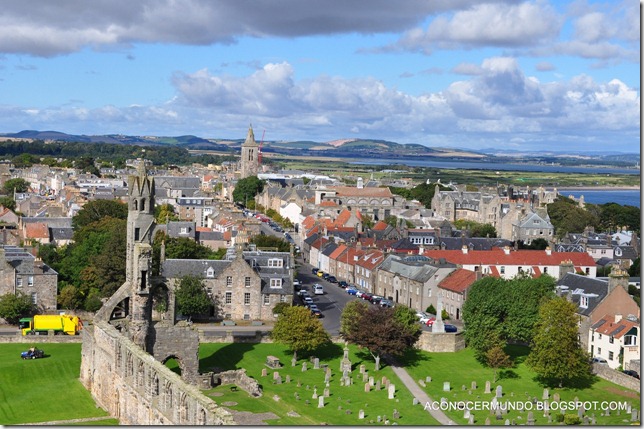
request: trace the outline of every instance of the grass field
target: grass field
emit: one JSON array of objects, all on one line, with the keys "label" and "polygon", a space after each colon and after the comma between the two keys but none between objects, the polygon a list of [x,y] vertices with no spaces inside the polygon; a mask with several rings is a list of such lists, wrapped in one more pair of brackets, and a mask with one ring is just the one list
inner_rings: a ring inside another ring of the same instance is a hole
[{"label": "grass field", "polygon": [[[29,347],[24,344],[1,344],[0,349],[0,424],[5,425],[65,420],[107,416],[106,412],[96,406],[90,394],[79,382],[81,354],[81,344],[47,344],[41,347],[45,353],[45,358],[32,360],[21,360],[20,353]],[[101,425],[108,422],[101,421]]]},{"label": "grass field", "polygon": [[[493,370],[485,367],[477,362],[471,349],[465,349],[456,353],[421,353],[421,360],[416,352],[404,360],[407,370],[415,380],[424,380],[428,375],[433,378],[424,390],[436,401],[445,396],[450,402],[463,401],[492,401],[496,385],[502,385],[503,400],[514,402],[523,402],[535,397],[541,400],[544,388],[534,380],[535,374],[523,363],[529,349],[518,346],[508,346],[507,350],[516,364],[514,368],[502,371],[503,377],[491,386],[492,394],[483,394],[486,381],[493,382]],[[589,389],[549,389],[550,399],[557,392],[563,401],[573,401],[576,396],[582,401],[610,401],[629,402],[633,408],[640,408],[640,393],[631,391],[595,376],[595,381]],[[505,419],[514,419],[519,424],[526,424],[527,412],[510,411],[499,421],[488,411],[473,411],[477,424],[483,424],[486,418],[490,417],[491,424],[503,425]],[[587,412],[588,416],[594,412],[598,425],[619,425],[630,424],[630,416],[623,410],[619,416],[614,410],[610,416],[601,416],[602,410],[598,409]],[[447,415],[459,424],[467,424],[463,411],[446,411]],[[533,411],[537,425],[548,425],[548,420],[541,412]],[[444,381],[449,381],[451,386],[450,392],[443,392]],[[470,394],[469,391],[472,381],[476,381],[477,389]],[[466,390],[462,391],[462,386],[466,386]],[[567,413],[576,414],[575,410]]]},{"label": "grass field", "polygon": [[[386,366],[374,374],[374,363],[370,355],[360,352],[356,347],[350,346],[350,357],[356,382],[349,386],[340,386],[341,373],[339,369],[343,355],[342,346],[332,345],[316,353],[321,365],[328,364],[332,371],[330,383],[330,396],[326,399],[324,408],[318,408],[318,399],[312,399],[315,385],[320,396],[325,388],[323,371],[314,369],[308,358],[300,357],[295,368],[291,366],[292,354],[288,353],[286,347],[278,344],[225,344],[201,343],[200,348],[200,361],[202,373],[216,367],[224,370],[246,368],[248,374],[259,381],[263,390],[262,398],[253,398],[241,390],[232,393],[229,386],[220,386],[205,393],[212,396],[213,400],[220,404],[231,402],[238,403],[229,409],[258,413],[271,412],[280,418],[265,421],[272,425],[364,425],[377,424],[377,415],[386,416],[393,424],[392,415],[395,408],[400,414],[399,425],[436,425],[437,421],[423,408],[423,404],[413,405],[413,397],[394,374],[392,369]],[[364,364],[368,373],[378,380],[385,376],[396,386],[395,399],[389,400],[385,389],[366,392],[359,371],[360,364]],[[291,383],[272,384],[273,370],[267,369],[268,377],[260,377],[268,354],[278,357],[283,366],[279,371],[284,381],[289,374]],[[365,410],[365,417],[362,421],[358,419],[359,409]],[[302,372],[302,362],[307,362],[309,370]],[[289,411],[295,411],[300,417],[288,416]],[[296,391],[301,399],[294,398]],[[301,387],[296,387],[299,380]],[[276,394],[281,399],[275,400]]]}]

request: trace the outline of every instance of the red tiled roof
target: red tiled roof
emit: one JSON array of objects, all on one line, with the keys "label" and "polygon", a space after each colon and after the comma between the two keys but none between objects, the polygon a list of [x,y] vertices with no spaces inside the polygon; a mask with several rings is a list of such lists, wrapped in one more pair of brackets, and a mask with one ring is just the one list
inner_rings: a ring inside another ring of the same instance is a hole
[{"label": "red tiled roof", "polygon": [[324,206],[331,207],[335,207],[339,205],[336,202],[332,201],[323,201],[318,205],[321,207],[326,207]]},{"label": "red tiled roof", "polygon": [[347,249],[347,246],[341,244],[329,255],[329,259],[337,260],[340,255]]},{"label": "red tiled roof", "polygon": [[490,265],[491,276],[494,277],[500,278],[500,274],[497,268],[497,267],[492,265],[491,267]]},{"label": "red tiled roof", "polygon": [[377,231],[381,231],[386,229],[388,225],[388,224],[382,221],[378,221],[373,227],[372,229]]},{"label": "red tiled roof", "polygon": [[26,224],[25,233],[25,238],[32,238],[30,239],[39,238],[49,238],[49,229],[45,223],[32,223]]},{"label": "red tiled roof", "polygon": [[532,277],[535,278],[540,277],[541,275],[541,271],[539,267],[538,266],[534,266],[532,267],[533,273]]},{"label": "red tiled roof", "polygon": [[459,268],[452,272],[444,279],[439,283],[438,287],[458,293],[462,293],[470,287],[476,280],[476,274],[475,272]]},{"label": "red tiled roof", "polygon": [[[615,322],[615,315],[606,314],[599,320],[592,326],[594,326],[598,323],[603,320],[604,322],[600,327],[595,328],[595,332],[600,333],[606,335],[611,335],[615,338],[620,338],[626,334],[631,328],[639,326],[638,322],[633,322],[623,318],[619,322]],[[619,332],[615,332],[621,327],[623,328]]]},{"label": "red tiled roof", "polygon": [[503,249],[494,248],[491,250],[469,250],[466,254],[461,250],[425,250],[424,255],[435,259],[444,258],[448,261],[456,264],[467,265],[508,265],[527,266],[546,265],[550,266],[559,265],[565,261],[571,261],[577,268],[581,266],[595,266],[595,262],[589,254],[584,252],[551,252],[548,255],[545,251],[539,250],[511,250],[507,255]]}]

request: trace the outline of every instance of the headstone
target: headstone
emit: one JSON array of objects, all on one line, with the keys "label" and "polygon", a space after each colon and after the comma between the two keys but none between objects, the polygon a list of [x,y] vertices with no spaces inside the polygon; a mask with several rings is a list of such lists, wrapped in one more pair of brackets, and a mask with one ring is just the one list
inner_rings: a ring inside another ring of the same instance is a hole
[{"label": "headstone", "polygon": [[361,364],[359,367],[359,371],[361,374],[365,373],[366,367],[364,364]]},{"label": "headstone", "polygon": [[466,390],[466,386],[464,385],[462,385],[461,390],[464,391]]},{"label": "headstone", "polygon": [[267,375],[267,370],[266,368],[262,368],[261,375],[262,377],[266,377]]},{"label": "headstone", "polygon": [[637,409],[631,409],[631,422],[635,422],[639,420],[639,414]]},{"label": "headstone", "polygon": [[377,417],[377,422],[380,423],[382,419],[382,418],[379,414]]},{"label": "headstone", "polygon": [[490,419],[488,416],[485,421],[485,425],[490,425],[491,423]]},{"label": "headstone", "polygon": [[504,423],[504,425],[510,425],[510,420],[508,419],[506,419]]},{"label": "headstone", "polygon": [[544,401],[549,399],[549,391],[546,387],[543,391],[542,398]]},{"label": "headstone", "polygon": [[392,418],[395,420],[399,419],[400,417],[400,415],[397,409],[394,409],[392,414]]},{"label": "headstone", "polygon": [[364,419],[364,411],[365,410],[361,409],[360,408],[358,418],[360,419]]},{"label": "headstone", "polygon": [[498,407],[498,401],[497,397],[493,397],[490,404],[490,413],[493,413]]},{"label": "headstone", "polygon": [[497,398],[501,398],[502,396],[502,386],[500,385],[498,385],[496,389],[496,396]]},{"label": "headstone", "polygon": [[324,403],[324,396],[319,396],[318,399],[318,408],[323,408],[325,404]]},{"label": "headstone", "polygon": [[381,379],[381,385],[386,385],[387,377],[383,376]]},{"label": "headstone", "polygon": [[418,405],[419,401],[418,398],[414,397],[413,400],[413,405]]},{"label": "headstone", "polygon": [[345,379],[343,376],[340,380],[340,386],[343,386],[341,387],[345,386]]},{"label": "headstone", "polygon": [[501,408],[500,407],[496,409],[496,415],[495,413],[496,419],[497,420],[502,420],[503,418],[503,416]]},{"label": "headstone", "polygon": [[302,364],[302,370],[300,371],[304,372],[307,371],[307,364],[308,363],[304,362]]},{"label": "headstone", "polygon": [[283,377],[279,376],[275,379],[276,384],[282,384],[282,378]]},{"label": "headstone", "polygon": [[558,402],[560,401],[560,397],[559,393],[555,393],[553,396],[553,401]]},{"label": "headstone", "polygon": [[426,388],[426,386],[425,382],[421,379],[419,379],[418,382],[419,385],[424,388],[425,386]]},{"label": "headstone", "polygon": [[463,418],[465,419],[469,419],[470,415],[470,411],[469,408],[465,408]]},{"label": "headstone", "polygon": [[443,391],[450,391],[450,382],[444,382],[443,387]]},{"label": "headstone", "polygon": [[577,413],[578,417],[581,419],[583,417],[584,413],[584,407],[582,406],[578,408]]},{"label": "headstone", "polygon": [[430,383],[432,380],[431,376],[426,376],[425,382],[428,383]]},{"label": "headstone", "polygon": [[582,424],[585,425],[589,425],[589,418],[588,416],[584,416],[582,420]]},{"label": "headstone", "polygon": [[529,411],[527,417],[527,425],[534,425],[535,423],[535,421],[534,416],[532,411]]},{"label": "headstone", "polygon": [[474,415],[472,414],[471,413],[468,419],[468,423],[469,425],[473,425],[475,420],[474,419]]},{"label": "headstone", "polygon": [[324,378],[325,383],[329,383],[330,381],[331,375],[329,371],[328,370],[325,374],[325,380]]},{"label": "headstone", "polygon": [[286,383],[290,383],[291,381],[290,375],[286,375],[285,381]]},{"label": "headstone", "polygon": [[330,397],[330,391],[328,387],[326,387],[323,392],[323,395],[326,397]]},{"label": "headstone", "polygon": [[363,372],[365,373],[362,373],[362,380],[363,382],[367,382],[369,379],[373,379],[373,377],[369,377],[367,372]]},{"label": "headstone", "polygon": [[[369,384],[372,386],[374,386],[375,385],[374,378],[373,376],[369,376],[368,379]],[[367,375],[366,372],[365,375]]]},{"label": "headstone", "polygon": [[319,369],[320,367],[319,362],[319,358],[316,357],[313,362],[314,366],[314,369]]},{"label": "headstone", "polygon": [[379,391],[381,388],[381,383],[379,379],[376,383],[375,388],[376,391]]},{"label": "headstone", "polygon": [[491,385],[490,381],[486,381],[485,386],[485,388],[484,393],[487,394],[491,393]]},{"label": "headstone", "polygon": [[477,385],[476,381],[472,381],[471,386],[471,390],[475,390],[477,389]]},{"label": "headstone", "polygon": [[351,362],[349,359],[349,352],[348,345],[345,341],[345,346],[343,350],[343,358],[340,364],[340,371],[351,371]]},{"label": "headstone", "polygon": [[295,392],[295,398],[296,400],[300,400],[300,397],[298,392]]},{"label": "headstone", "polygon": [[395,386],[394,384],[390,384],[388,387],[388,399],[394,399],[395,390]]},{"label": "headstone", "polygon": [[317,399],[318,397],[317,388],[314,388],[314,392],[312,396],[312,399]]},{"label": "headstone", "polygon": [[276,380],[279,376],[280,378],[280,376],[279,372],[275,371],[274,373],[273,371],[273,380]]},{"label": "headstone", "polygon": [[369,383],[365,383],[364,386],[364,391],[366,392],[370,392],[371,385]]},{"label": "headstone", "polygon": [[281,366],[281,364],[278,357],[273,356],[267,356],[266,361],[266,366],[273,369],[280,368]]}]

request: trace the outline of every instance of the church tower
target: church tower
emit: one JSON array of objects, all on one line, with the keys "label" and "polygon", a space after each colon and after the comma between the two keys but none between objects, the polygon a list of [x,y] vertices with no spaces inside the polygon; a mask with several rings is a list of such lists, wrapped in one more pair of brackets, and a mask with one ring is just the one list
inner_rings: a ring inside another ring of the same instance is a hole
[{"label": "church tower", "polygon": [[241,145],[241,179],[253,176],[257,176],[259,169],[259,145],[256,143],[252,127],[252,124],[249,128],[245,142]]},{"label": "church tower", "polygon": [[126,281],[131,288],[130,301],[131,327],[131,338],[134,342],[145,350],[151,310],[151,299],[150,295],[152,259],[152,235],[155,224],[154,215],[154,179],[147,176],[145,160],[140,159],[137,168],[137,174],[128,177],[128,193],[127,244]]}]

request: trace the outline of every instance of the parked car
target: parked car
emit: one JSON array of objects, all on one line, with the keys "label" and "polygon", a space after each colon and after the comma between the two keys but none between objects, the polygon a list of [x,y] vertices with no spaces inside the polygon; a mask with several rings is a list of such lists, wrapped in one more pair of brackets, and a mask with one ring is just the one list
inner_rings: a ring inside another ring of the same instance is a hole
[{"label": "parked car", "polygon": [[373,294],[372,294],[368,292],[363,292],[360,298],[367,301],[372,302]]},{"label": "parked car", "polygon": [[322,312],[318,309],[312,309],[311,312],[315,317],[322,318],[323,316]]},{"label": "parked car", "polygon": [[323,286],[319,284],[315,284],[313,288],[315,296],[316,295],[322,295],[324,294],[324,290]]},{"label": "parked car", "polygon": [[394,304],[391,300],[387,299],[382,299],[379,305],[382,307],[393,307],[394,305]]},{"label": "parked car", "polygon": [[335,276],[329,276],[326,280],[332,283],[337,283],[337,280]]},{"label": "parked car", "polygon": [[429,319],[433,317],[423,312],[417,312],[416,314],[419,318],[419,322],[422,324],[426,324]]},{"label": "parked car", "polygon": [[324,280],[328,280],[331,275],[328,273],[323,273],[322,277]]},{"label": "parked car", "polygon": [[457,327],[453,325],[447,324],[444,325],[445,331],[446,332],[453,333],[457,332]]},{"label": "parked car", "polygon": [[592,359],[592,363],[607,364],[607,362],[605,358],[599,357],[593,357]]},{"label": "parked car", "polygon": [[303,299],[304,304],[308,306],[312,304],[313,304],[313,299],[309,296],[305,296]]},{"label": "parked car", "polygon": [[356,297],[361,298],[363,293],[364,293],[364,291],[358,290],[357,290],[355,294]]},{"label": "parked car", "polygon": [[311,304],[308,306],[311,311],[320,311],[317,305],[315,304]]},{"label": "parked car", "polygon": [[319,270],[319,272],[318,270],[316,274],[318,277],[322,277],[327,273],[322,272],[324,271]]},{"label": "parked car", "polygon": [[431,317],[424,323],[428,326],[432,326],[436,319],[435,317]]},{"label": "parked car", "polygon": [[350,295],[356,295],[358,291],[358,290],[352,287],[348,287],[344,290]]},{"label": "parked car", "polygon": [[318,268],[312,268],[312,274],[317,274],[319,270]]},{"label": "parked car", "polygon": [[632,370],[624,370],[623,373],[632,377],[637,378],[635,379],[640,379],[640,377],[638,373],[636,371]]},{"label": "parked car", "polygon": [[342,288],[347,288],[349,285],[346,281],[342,280],[338,282],[338,286]]},{"label": "parked car", "polygon": [[376,295],[373,295],[371,301],[374,304],[379,304],[384,297]]}]

